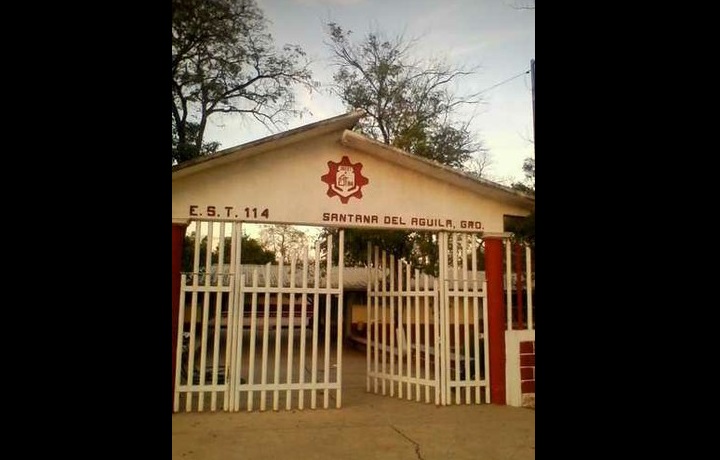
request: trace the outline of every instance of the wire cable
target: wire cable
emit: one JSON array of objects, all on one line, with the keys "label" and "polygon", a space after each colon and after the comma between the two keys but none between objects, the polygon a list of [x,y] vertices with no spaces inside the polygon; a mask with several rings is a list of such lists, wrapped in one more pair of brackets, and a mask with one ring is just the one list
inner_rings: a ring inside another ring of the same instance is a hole
[{"label": "wire cable", "polygon": [[509,78],[501,82],[487,88],[478,92],[477,95],[482,94],[500,86],[513,80],[522,76],[530,73],[530,69],[527,70],[519,74]]}]

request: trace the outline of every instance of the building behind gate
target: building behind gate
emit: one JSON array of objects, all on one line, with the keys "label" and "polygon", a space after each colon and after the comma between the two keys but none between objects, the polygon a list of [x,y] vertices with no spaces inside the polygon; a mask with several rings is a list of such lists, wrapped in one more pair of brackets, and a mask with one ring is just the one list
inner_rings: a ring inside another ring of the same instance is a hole
[{"label": "building behind gate", "polygon": [[[342,351],[351,319],[344,317],[344,231],[348,228],[434,231],[440,255],[439,276],[422,275],[402,260],[396,260],[381,248],[368,247],[364,337],[367,355],[366,391],[438,405],[484,403],[521,405],[524,396],[534,395],[534,272],[529,249],[517,249],[527,255],[519,265],[503,223],[510,217],[525,216],[534,208],[534,198],[492,182],[480,179],[374,141],[351,130],[363,113],[352,112],[173,166],[173,410],[267,410],[342,407]],[[311,247],[287,264],[247,267],[241,265],[240,241],[243,223],[313,225],[339,228],[338,237]],[[188,231],[195,232],[192,272],[180,273],[183,239]],[[477,257],[483,257],[484,272],[477,271]],[[531,295],[514,297],[523,290]]]}]

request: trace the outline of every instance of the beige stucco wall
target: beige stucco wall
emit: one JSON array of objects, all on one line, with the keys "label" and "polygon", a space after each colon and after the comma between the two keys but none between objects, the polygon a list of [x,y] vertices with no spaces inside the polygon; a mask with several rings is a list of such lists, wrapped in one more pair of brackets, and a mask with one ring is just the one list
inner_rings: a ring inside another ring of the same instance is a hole
[{"label": "beige stucco wall", "polygon": [[[436,178],[384,161],[378,157],[340,144],[342,130],[318,137],[314,137],[237,161],[223,164],[183,177],[173,178],[172,205],[173,219],[201,218],[219,218],[262,223],[266,222],[349,227],[374,227],[400,229],[420,228],[431,230],[449,230],[462,231],[463,222],[481,223],[484,232],[503,232],[503,214],[526,215],[528,210],[486,198],[478,194]],[[352,163],[362,163],[362,175],[370,180],[362,189],[362,198],[350,197],[348,203],[343,204],[338,196],[327,196],[328,186],[320,177],[328,173],[328,161],[339,162],[345,154]],[[356,223],[357,215],[371,223]],[[214,207],[215,216],[208,216],[209,207]],[[267,209],[267,216],[260,215]],[[342,215],[347,221],[339,221]]]}]

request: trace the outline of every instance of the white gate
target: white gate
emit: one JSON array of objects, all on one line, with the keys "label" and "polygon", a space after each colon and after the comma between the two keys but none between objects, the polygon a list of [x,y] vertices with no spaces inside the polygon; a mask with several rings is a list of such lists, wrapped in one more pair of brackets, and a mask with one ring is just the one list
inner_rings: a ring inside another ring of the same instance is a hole
[{"label": "white gate", "polygon": [[412,267],[403,260],[396,261],[394,255],[388,256],[384,250],[381,257],[379,247],[374,247],[374,258],[370,244],[368,250],[368,263],[369,271],[367,305],[368,317],[366,357],[367,361],[367,391],[419,401],[424,393],[424,401],[440,404],[439,369],[438,338],[437,327],[440,322],[438,280],[425,274],[421,277],[417,269],[413,272]]},{"label": "white gate", "polygon": [[[189,228],[194,240],[192,272],[182,274],[174,411],[204,411],[207,395],[211,412],[219,409],[219,400],[224,411],[265,410],[272,404],[272,410],[318,408],[318,392],[322,398],[322,408],[329,408],[331,396],[337,408],[341,407],[343,293],[342,280],[344,232],[340,230],[338,248],[334,250],[332,235],[328,236],[324,249],[318,240],[313,248],[306,248],[300,257],[293,257],[289,265],[244,266],[240,264],[241,223],[195,221]],[[338,253],[337,266],[333,267],[333,253]],[[334,319],[337,326],[334,337],[331,328]]]},{"label": "white gate", "polygon": [[486,341],[488,336],[487,309],[487,284],[477,268],[481,242],[480,236],[476,234],[439,232],[438,236],[439,254],[439,272],[442,282],[441,339],[444,362],[441,378],[444,395],[443,404],[453,404],[453,392],[455,404],[490,403],[489,378],[489,348]]},{"label": "white gate", "polygon": [[439,254],[439,279],[422,275],[403,260],[398,260],[377,248],[368,247],[368,272],[367,385],[367,391],[399,398],[420,400],[424,392],[424,402],[440,405],[490,403],[488,347],[484,345],[487,329],[486,283],[477,269],[479,239],[477,235],[440,232],[438,236]]}]

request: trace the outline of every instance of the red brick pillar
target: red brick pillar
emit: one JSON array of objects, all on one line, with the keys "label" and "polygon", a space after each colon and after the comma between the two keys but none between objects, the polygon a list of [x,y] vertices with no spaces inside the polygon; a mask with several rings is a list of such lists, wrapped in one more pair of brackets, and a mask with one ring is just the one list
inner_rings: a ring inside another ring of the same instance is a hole
[{"label": "red brick pillar", "polygon": [[177,345],[178,335],[179,307],[181,275],[183,244],[187,225],[173,223],[172,226],[172,379],[172,394],[174,402]]},{"label": "red brick pillar", "polygon": [[485,251],[485,269],[487,286],[488,318],[488,343],[489,348],[490,386],[491,403],[499,405],[506,405],[505,370],[506,359],[505,354],[505,312],[503,284],[503,239],[496,237],[484,237]]}]

